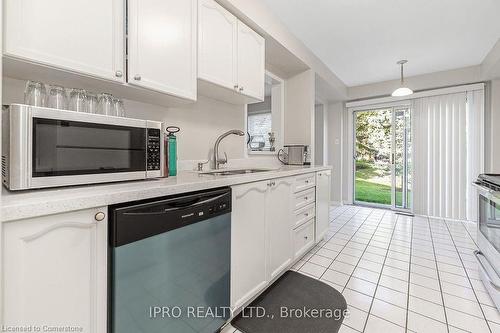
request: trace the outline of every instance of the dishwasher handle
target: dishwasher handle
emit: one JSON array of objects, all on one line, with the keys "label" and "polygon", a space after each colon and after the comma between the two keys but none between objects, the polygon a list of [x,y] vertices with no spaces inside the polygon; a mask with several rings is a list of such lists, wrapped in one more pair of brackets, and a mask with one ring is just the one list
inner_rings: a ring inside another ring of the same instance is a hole
[{"label": "dishwasher handle", "polygon": [[216,201],[227,196],[227,192],[218,196],[209,198],[204,200],[200,200],[200,198],[195,199],[183,204],[179,205],[174,204],[174,207],[166,208],[162,210],[156,211],[145,211],[137,210],[133,212],[124,212],[123,215],[127,216],[150,215],[162,215],[167,214],[174,211],[181,210],[187,208],[193,208],[205,204],[211,203]]}]

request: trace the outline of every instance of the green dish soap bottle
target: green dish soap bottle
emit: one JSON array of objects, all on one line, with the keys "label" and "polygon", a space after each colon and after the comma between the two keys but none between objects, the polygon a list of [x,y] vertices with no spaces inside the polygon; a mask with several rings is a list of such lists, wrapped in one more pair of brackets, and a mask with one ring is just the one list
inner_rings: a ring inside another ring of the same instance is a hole
[{"label": "green dish soap bottle", "polygon": [[177,174],[177,139],[175,135],[176,132],[177,134],[180,130],[180,128],[175,126],[170,126],[166,128],[166,132],[168,132],[167,139],[168,154],[167,152],[168,160],[168,170],[169,176],[176,176]]}]

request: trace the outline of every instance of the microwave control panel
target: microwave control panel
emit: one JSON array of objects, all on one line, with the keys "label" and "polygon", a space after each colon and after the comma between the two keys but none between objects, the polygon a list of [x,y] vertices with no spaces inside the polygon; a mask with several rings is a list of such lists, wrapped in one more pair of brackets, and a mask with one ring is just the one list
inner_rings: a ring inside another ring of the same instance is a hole
[{"label": "microwave control panel", "polygon": [[147,170],[149,171],[160,170],[160,129],[147,129]]}]

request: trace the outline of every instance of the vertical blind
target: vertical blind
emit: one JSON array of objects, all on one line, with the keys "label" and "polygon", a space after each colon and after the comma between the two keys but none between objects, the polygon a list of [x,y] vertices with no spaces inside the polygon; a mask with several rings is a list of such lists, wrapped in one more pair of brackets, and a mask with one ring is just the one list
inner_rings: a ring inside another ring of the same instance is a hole
[{"label": "vertical blind", "polygon": [[477,220],[477,199],[472,183],[483,170],[484,154],[483,150],[484,90],[476,91],[466,92],[420,98],[413,100],[414,125],[414,212],[419,214],[445,218],[465,220]]}]

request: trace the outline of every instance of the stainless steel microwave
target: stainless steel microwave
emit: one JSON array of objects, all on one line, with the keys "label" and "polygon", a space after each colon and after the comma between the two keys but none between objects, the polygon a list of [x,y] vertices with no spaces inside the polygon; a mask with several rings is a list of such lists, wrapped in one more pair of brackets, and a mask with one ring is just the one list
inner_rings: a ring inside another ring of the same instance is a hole
[{"label": "stainless steel microwave", "polygon": [[161,177],[163,160],[163,138],[161,122],[93,114],[16,104],[12,104],[2,110],[2,177],[4,185],[11,190],[19,190],[142,179]]}]

